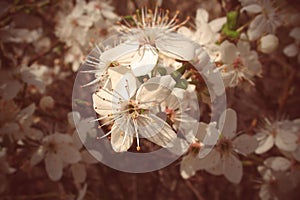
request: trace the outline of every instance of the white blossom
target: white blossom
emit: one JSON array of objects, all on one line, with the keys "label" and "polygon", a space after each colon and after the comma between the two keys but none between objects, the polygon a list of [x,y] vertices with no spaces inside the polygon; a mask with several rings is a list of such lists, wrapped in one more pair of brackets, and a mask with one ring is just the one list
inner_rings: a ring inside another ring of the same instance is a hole
[{"label": "white blossom", "polygon": [[[193,159],[190,154],[183,161],[181,169],[181,174],[186,178],[194,174],[196,170],[203,169],[213,174],[218,175],[223,174],[231,182],[235,183],[239,183],[241,180],[243,172],[242,164],[236,154],[237,153],[244,155],[247,155],[253,152],[257,146],[257,142],[254,138],[250,136],[245,134],[237,136],[236,137],[237,119],[235,111],[231,109],[227,109],[221,116],[219,124],[219,127],[223,127],[222,130],[217,130],[215,122],[208,125],[203,125],[202,131],[197,133],[203,135],[198,138],[204,138],[205,135],[216,135],[220,134],[220,137],[216,145],[212,150],[206,157],[202,158],[194,157]],[[204,147],[205,149],[205,145],[210,145],[209,141],[203,140]]]},{"label": "white blossom", "polygon": [[264,53],[269,54],[273,52],[277,49],[279,42],[279,40],[275,35],[269,34],[268,35],[261,37],[260,42],[260,44],[258,48],[260,51]]},{"label": "white blossom", "polygon": [[293,38],[295,41],[295,42],[288,45],[283,49],[283,52],[286,56],[291,57],[297,57],[297,60],[299,64],[300,62],[300,47],[299,49],[300,41],[300,27],[295,27],[290,31],[289,36]]},{"label": "white blossom", "polygon": [[86,6],[86,2],[83,0],[76,0],[76,4],[74,8],[71,13],[67,14],[63,13],[60,13],[59,19],[55,32],[56,35],[69,46],[73,46],[72,45],[77,43],[83,46],[86,42],[86,36],[88,29],[92,26],[93,22],[91,18],[86,15],[84,7]]},{"label": "white blossom", "polygon": [[245,11],[249,13],[250,14],[257,14],[253,20],[251,22],[247,32],[248,35],[250,40],[253,41],[259,39],[262,35],[267,34],[275,34],[278,27],[282,25],[282,21],[278,12],[276,7],[274,7],[274,1],[272,0],[239,0],[241,3],[243,7],[240,11]]},{"label": "white blossom", "polygon": [[238,85],[243,79],[253,84],[252,78],[255,76],[259,76],[262,72],[262,66],[259,60],[258,61],[258,56],[256,51],[250,49],[250,42],[239,40],[236,46],[232,43],[231,43],[226,40],[220,46],[220,59],[223,64],[220,68],[225,87],[234,87]]},{"label": "white blossom", "polygon": [[43,33],[43,30],[40,28],[32,30],[21,28],[13,28],[8,26],[1,30],[0,33],[2,41],[2,42],[25,43],[31,43],[35,42],[40,38]]},{"label": "white blossom", "polygon": [[14,118],[10,121],[6,122],[0,129],[1,134],[6,134],[13,140],[22,140],[26,138],[27,137],[34,140],[38,140],[42,138],[43,134],[41,130],[32,127],[33,123],[34,116],[33,115],[35,111],[36,107],[34,103],[33,103],[28,106],[24,108],[17,113],[15,113]]},{"label": "white blossom", "polygon": [[172,58],[188,61],[193,59],[195,54],[194,53],[195,49],[194,45],[191,41],[179,34],[174,31],[182,25],[187,22],[185,21],[178,25],[176,20],[178,13],[171,19],[169,21],[168,15],[168,11],[164,14],[156,8],[154,12],[148,12],[142,9],[140,18],[137,16],[132,16],[137,27],[127,27],[123,26],[121,31],[126,33],[124,37],[128,39],[127,47],[132,50],[133,54],[132,62],[130,64],[131,69],[136,76],[141,76],[149,73],[154,68],[158,61],[159,55],[162,54]]},{"label": "white blossom", "polygon": [[214,50],[218,49],[216,43],[215,45],[216,42],[219,38],[219,33],[218,33],[226,22],[226,17],[217,18],[209,22],[208,23],[209,16],[209,12],[204,9],[199,8],[196,13],[196,20],[195,18],[196,25],[196,31],[192,31],[186,27],[185,26],[178,28],[178,32],[195,41],[205,48],[205,49],[213,60],[216,56],[216,51]]},{"label": "white blossom", "polygon": [[62,177],[63,173],[63,169],[66,165],[78,163],[81,159],[80,152],[76,148],[73,143],[72,137],[66,134],[59,133],[55,133],[47,136],[42,140],[42,145],[38,149],[32,156],[30,162],[32,166],[33,166],[44,160],[46,171],[49,177],[53,181],[58,181]]},{"label": "white blossom", "polygon": [[298,138],[296,134],[291,130],[292,124],[292,122],[288,120],[278,121],[271,122],[270,120],[266,119],[265,118],[265,123],[264,127],[259,130],[255,136],[259,142],[258,148],[255,151],[255,153],[260,154],[264,153],[270,150],[274,145],[281,150],[291,152],[296,150],[297,146],[297,142]]},{"label": "white blossom", "polygon": [[101,88],[93,94],[94,109],[101,117],[97,120],[110,119],[101,126],[113,123],[111,130],[100,138],[110,135],[111,133],[111,142],[113,150],[117,152],[127,151],[133,143],[133,137],[135,136],[137,140],[137,150],[140,150],[139,137],[144,137],[153,142],[163,147],[169,146],[176,137],[176,135],[169,125],[150,111],[157,106],[157,104],[169,96],[171,92],[169,88],[172,88],[175,84],[173,79],[169,76],[151,78],[139,87],[137,91],[137,82],[135,76],[128,70],[126,70],[118,81],[114,81],[116,85],[112,87],[115,90],[109,90],[105,88]]}]

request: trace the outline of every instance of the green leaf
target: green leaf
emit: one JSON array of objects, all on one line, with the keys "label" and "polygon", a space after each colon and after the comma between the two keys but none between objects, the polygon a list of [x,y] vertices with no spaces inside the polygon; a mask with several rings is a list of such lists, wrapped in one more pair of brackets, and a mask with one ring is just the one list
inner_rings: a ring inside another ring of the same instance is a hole
[{"label": "green leaf", "polygon": [[234,30],[229,29],[227,24],[226,24],[223,26],[222,33],[230,38],[235,39],[237,39],[239,36],[239,32]]},{"label": "green leaf", "polygon": [[144,83],[145,78],[146,80],[150,79],[149,75],[142,75],[144,76],[140,76],[136,78],[142,83]]},{"label": "green leaf", "polygon": [[176,81],[177,81],[181,78],[182,74],[180,72],[176,71],[175,71],[170,74],[172,78]]},{"label": "green leaf", "polygon": [[188,85],[188,81],[185,79],[180,79],[180,81],[179,79],[175,85],[175,87],[183,89],[187,89]]},{"label": "green leaf", "polygon": [[157,67],[157,72],[162,76],[166,75],[167,74],[167,70],[163,67]]},{"label": "green leaf", "polygon": [[184,65],[181,66],[181,67],[176,70],[177,71],[182,74],[184,74],[186,70],[186,66]]},{"label": "green leaf", "polygon": [[238,23],[239,16],[239,12],[237,11],[231,11],[227,13],[227,28],[230,30],[236,30]]},{"label": "green leaf", "polygon": [[186,67],[184,64],[183,66],[179,68],[175,71],[170,74],[175,81],[178,81],[182,76],[185,72],[186,71]]}]

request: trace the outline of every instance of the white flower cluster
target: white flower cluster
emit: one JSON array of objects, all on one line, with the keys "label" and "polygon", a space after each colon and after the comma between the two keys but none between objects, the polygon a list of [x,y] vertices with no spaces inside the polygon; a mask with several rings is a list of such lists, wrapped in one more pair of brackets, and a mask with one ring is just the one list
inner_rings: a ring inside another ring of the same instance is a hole
[{"label": "white flower cluster", "polygon": [[[99,115],[100,127],[109,126],[109,130],[102,138],[110,135],[110,140],[114,151],[119,152],[126,151],[133,145],[133,138],[136,138],[136,147],[137,151],[141,151],[140,138],[144,138],[162,147],[171,147],[177,136],[176,132],[181,131],[183,135],[186,128],[187,130],[189,123],[196,120],[189,114],[198,104],[197,100],[189,102],[189,106],[182,103],[189,94],[195,92],[195,86],[188,83],[189,79],[185,77],[186,73],[180,73],[178,67],[182,69],[184,62],[192,61],[196,56],[196,46],[192,41],[175,32],[178,27],[185,23],[177,23],[176,15],[171,19],[168,18],[168,13],[164,13],[156,8],[154,12],[143,9],[131,18],[135,26],[121,26],[120,30],[123,34],[120,36],[119,41],[113,41],[116,45],[104,47],[102,51],[98,46],[87,58],[86,65],[94,68],[86,72],[95,73],[96,79],[88,84],[98,83],[95,91],[93,95],[93,104],[95,112]],[[175,62],[176,59],[177,65],[175,66],[170,64],[166,66],[167,63]]]},{"label": "white flower cluster", "polygon": [[62,41],[66,43],[69,48],[64,63],[72,63],[72,70],[77,71],[84,57],[83,48],[85,47],[94,40],[104,37],[108,29],[118,20],[118,16],[113,12],[113,8],[105,2],[95,0],[87,2],[83,0],[76,0],[76,4],[70,12],[66,12],[65,9],[58,13],[58,22],[55,33],[58,38]]}]

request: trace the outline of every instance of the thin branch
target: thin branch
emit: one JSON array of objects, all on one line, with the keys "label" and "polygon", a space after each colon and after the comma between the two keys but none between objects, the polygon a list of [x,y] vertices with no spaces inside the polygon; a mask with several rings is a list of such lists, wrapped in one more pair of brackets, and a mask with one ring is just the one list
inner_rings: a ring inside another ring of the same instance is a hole
[{"label": "thin branch", "polygon": [[45,56],[52,52],[54,48],[58,47],[58,46],[63,44],[59,41],[56,41],[56,42],[52,44],[52,46],[46,51],[39,54],[31,59],[28,63],[29,68],[33,63],[34,63]]},{"label": "thin branch", "polygon": [[290,94],[291,87],[293,86],[293,81],[294,83],[297,73],[298,67],[294,67],[290,65],[279,55],[272,55],[269,57],[283,67],[289,70],[290,72],[288,77],[283,85],[283,89],[280,96],[279,97],[278,101],[279,107],[279,112],[282,113],[284,109],[286,103]]},{"label": "thin branch", "polygon": [[197,198],[199,200],[206,200],[204,198],[199,192],[192,184],[189,180],[184,181],[186,182],[186,184],[188,187],[194,194]]}]

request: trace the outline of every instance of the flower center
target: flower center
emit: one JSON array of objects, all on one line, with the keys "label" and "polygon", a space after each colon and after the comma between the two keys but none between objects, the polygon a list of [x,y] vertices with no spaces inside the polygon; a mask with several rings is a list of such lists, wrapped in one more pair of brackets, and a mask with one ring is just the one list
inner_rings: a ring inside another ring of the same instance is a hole
[{"label": "flower center", "polygon": [[139,103],[133,100],[129,100],[127,103],[126,101],[122,109],[123,111],[127,111],[128,114],[131,115],[131,118],[134,119],[138,118],[139,115],[145,113],[146,111],[146,109],[140,108]]},{"label": "flower center", "polygon": [[46,146],[47,151],[51,152],[56,153],[56,148],[57,150],[56,145],[54,142],[49,142]]},{"label": "flower center", "polygon": [[197,156],[199,153],[202,146],[200,142],[196,142],[192,143],[189,147],[189,151],[188,149],[189,153],[190,153],[194,156]]},{"label": "flower center", "polygon": [[241,65],[242,67],[242,61],[240,56],[238,56],[235,61],[234,61],[232,65],[233,65],[233,68],[237,70],[240,69]]},{"label": "flower center", "polygon": [[226,154],[230,153],[233,147],[232,145],[232,141],[229,139],[223,138],[222,137],[218,143],[217,148],[217,149],[220,153],[225,154]]}]

